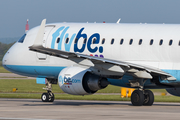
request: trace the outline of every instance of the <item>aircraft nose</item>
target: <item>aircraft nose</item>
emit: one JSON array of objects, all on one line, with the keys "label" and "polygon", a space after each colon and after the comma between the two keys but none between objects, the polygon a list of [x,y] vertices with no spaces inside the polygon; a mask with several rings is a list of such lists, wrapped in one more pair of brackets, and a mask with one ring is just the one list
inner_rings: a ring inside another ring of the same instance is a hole
[{"label": "aircraft nose", "polygon": [[17,54],[14,54],[15,51],[13,47],[11,47],[6,53],[3,58],[2,61],[2,66],[7,70],[12,72],[12,68],[10,67],[13,65],[15,65],[16,60],[17,62],[17,56],[18,58]]},{"label": "aircraft nose", "polygon": [[15,49],[14,45],[15,46],[14,44],[6,53],[3,58],[2,60],[2,64],[5,69],[9,70],[8,65],[13,65],[15,60],[16,60],[17,56],[18,55],[13,53],[16,52]]},{"label": "aircraft nose", "polygon": [[4,56],[2,62],[3,67],[5,67],[9,57],[9,52],[7,52]]}]

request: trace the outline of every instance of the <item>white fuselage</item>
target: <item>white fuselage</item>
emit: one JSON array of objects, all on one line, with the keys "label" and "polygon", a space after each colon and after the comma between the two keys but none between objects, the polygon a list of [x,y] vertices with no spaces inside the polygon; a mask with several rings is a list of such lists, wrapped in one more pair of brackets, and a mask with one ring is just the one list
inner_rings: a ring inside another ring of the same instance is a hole
[{"label": "white fuselage", "polygon": [[[178,55],[180,48],[180,25],[152,24],[116,24],[100,23],[102,24],[94,23],[57,23],[55,24],[50,24],[46,25],[44,37],[43,42],[44,47],[62,50],[73,52],[77,52],[82,51],[79,53],[90,55],[107,58],[110,59],[130,62],[138,64],[143,65],[154,67],[164,70],[173,70],[180,71],[180,55]],[[27,32],[24,41],[21,43],[17,41],[6,54],[3,60],[3,65],[6,65],[9,69],[16,73],[31,76],[47,76],[56,77],[59,75],[52,75],[59,73],[59,68],[57,71],[48,75],[44,74],[42,70],[40,71],[36,70],[35,68],[31,68],[32,66],[36,66],[55,67],[53,68],[70,66],[76,63],[69,60],[34,52],[29,50],[29,46],[32,46],[36,37],[39,27],[35,27]],[[84,40],[82,35],[85,35],[86,39],[84,44],[85,48],[82,47]],[[98,39],[98,35],[100,40],[93,44],[94,38]],[[79,32],[80,37],[77,43],[75,41]],[[78,50],[73,47],[77,44]],[[21,70],[23,65],[26,69]],[[26,72],[28,66],[30,71]],[[103,45],[102,40],[106,39]],[[58,44],[57,42],[59,37],[60,39]],[[112,39],[115,41],[112,44]],[[16,68],[11,67],[16,65]],[[123,44],[121,40],[122,40],[123,38]],[[140,40],[142,41],[140,45]],[[43,68],[48,70],[49,69]],[[66,39],[69,38],[69,40]],[[18,67],[21,66],[21,68]]]}]

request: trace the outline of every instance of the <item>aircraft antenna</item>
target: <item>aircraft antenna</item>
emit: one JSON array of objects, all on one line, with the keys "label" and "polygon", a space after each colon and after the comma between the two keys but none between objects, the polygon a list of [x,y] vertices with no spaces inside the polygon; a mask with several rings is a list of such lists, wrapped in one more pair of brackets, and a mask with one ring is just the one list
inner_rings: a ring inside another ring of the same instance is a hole
[{"label": "aircraft antenna", "polygon": [[26,33],[29,29],[29,24],[28,23],[29,19],[27,19],[27,22],[25,27],[25,31]]},{"label": "aircraft antenna", "polygon": [[119,20],[115,23],[119,23],[121,19],[122,18],[118,19]]}]

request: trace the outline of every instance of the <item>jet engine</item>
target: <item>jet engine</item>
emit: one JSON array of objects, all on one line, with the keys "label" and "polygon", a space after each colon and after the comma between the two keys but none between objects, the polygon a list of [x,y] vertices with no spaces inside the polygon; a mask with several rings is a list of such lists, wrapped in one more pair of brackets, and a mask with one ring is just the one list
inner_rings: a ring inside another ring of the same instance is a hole
[{"label": "jet engine", "polygon": [[103,88],[107,87],[109,83],[106,78],[101,77],[97,75],[91,73],[91,70],[86,68],[74,66],[72,67],[68,67],[63,69],[59,74],[58,79],[58,83],[61,89],[66,93],[76,95],[83,95],[92,94]]},{"label": "jet engine", "polygon": [[180,88],[167,88],[166,91],[172,95],[176,96],[180,96]]}]

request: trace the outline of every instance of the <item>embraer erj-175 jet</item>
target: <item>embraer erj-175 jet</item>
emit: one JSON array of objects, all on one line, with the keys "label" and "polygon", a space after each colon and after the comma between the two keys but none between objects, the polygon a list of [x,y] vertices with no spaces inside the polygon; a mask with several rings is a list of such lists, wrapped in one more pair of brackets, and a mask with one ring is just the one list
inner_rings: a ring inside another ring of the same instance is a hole
[{"label": "embraer erj-175 jet", "polygon": [[136,106],[147,105],[152,105],[154,101],[154,95],[149,89],[165,89],[172,95],[180,96],[180,57],[179,53],[180,49],[180,25],[158,24],[131,24],[113,23],[115,24],[107,23],[58,23],[46,24],[46,19],[44,19],[39,27],[36,27],[30,30],[17,41],[7,52],[3,59],[3,66],[8,70],[14,73],[27,76],[37,77],[37,83],[46,83],[46,87],[47,93],[43,93],[41,97],[43,102],[54,102],[54,95],[51,86],[53,84],[59,84],[60,88],[66,93],[76,95],[86,95],[95,93],[99,90],[105,88],[110,84],[113,85],[134,88],[138,89],[131,94],[131,103]]}]

